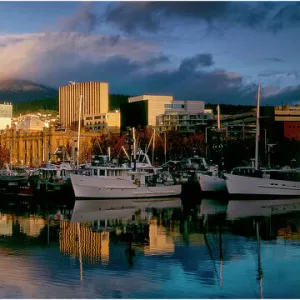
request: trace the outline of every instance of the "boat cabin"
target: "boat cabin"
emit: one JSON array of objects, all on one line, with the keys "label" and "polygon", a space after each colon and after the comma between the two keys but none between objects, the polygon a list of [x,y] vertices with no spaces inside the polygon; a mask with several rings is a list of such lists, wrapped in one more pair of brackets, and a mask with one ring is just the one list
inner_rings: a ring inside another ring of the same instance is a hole
[{"label": "boat cabin", "polygon": [[184,168],[196,170],[202,170],[204,171],[208,169],[208,165],[204,157],[194,156],[194,157],[182,159],[181,163]]},{"label": "boat cabin", "polygon": [[258,169],[258,170],[252,167],[237,167],[233,169],[232,168],[231,174],[236,175],[251,177],[262,178],[277,180],[290,181],[299,181],[300,183],[300,169],[282,169],[276,170],[262,169]]}]

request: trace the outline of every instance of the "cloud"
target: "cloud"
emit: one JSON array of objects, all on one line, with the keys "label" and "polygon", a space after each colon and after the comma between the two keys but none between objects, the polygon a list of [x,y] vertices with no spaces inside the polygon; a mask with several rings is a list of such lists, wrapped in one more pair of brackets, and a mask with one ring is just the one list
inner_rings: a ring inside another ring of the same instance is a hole
[{"label": "cloud", "polygon": [[63,32],[83,32],[88,33],[94,30],[99,20],[97,15],[94,11],[93,9],[94,7],[94,3],[90,2],[82,2],[84,3],[80,3],[80,6],[78,11],[77,11],[73,17],[63,18],[59,19],[58,22]]},{"label": "cloud", "polygon": [[269,28],[273,31],[276,32],[288,26],[298,27],[300,23],[300,3],[298,2],[289,2],[291,3],[285,5],[278,10],[271,20],[269,24]]},{"label": "cloud", "polygon": [[268,57],[270,58],[265,58],[262,60],[266,61],[278,63],[280,63],[284,62],[284,60],[280,58],[276,57]]},{"label": "cloud", "polygon": [[167,56],[163,54],[159,54],[159,55],[149,59],[145,64],[145,66],[151,66],[149,67],[159,65],[167,63],[170,63],[170,58]]},{"label": "cloud", "polygon": [[297,27],[300,23],[299,11],[300,3],[248,2],[235,2],[213,1],[185,2],[181,1],[177,2],[162,2],[123,2],[111,4],[106,11],[105,20],[113,24],[123,32],[130,33],[145,31],[154,33],[163,28],[167,21],[174,20],[181,23],[183,19],[188,19],[201,22],[211,29],[223,30],[229,27],[233,27],[240,26],[248,28],[261,30],[263,29],[274,32],[289,27]]},{"label": "cloud", "polygon": [[271,105],[290,104],[300,104],[300,85],[296,85],[298,86],[290,86],[281,90],[278,92],[271,95],[266,99],[266,103]]},{"label": "cloud", "polygon": [[214,64],[212,56],[210,53],[202,53],[204,54],[199,54],[192,57],[183,59],[180,65],[179,69],[186,72],[194,71],[198,66],[201,67],[209,67],[213,65]]},{"label": "cloud", "polygon": [[[0,79],[15,78],[27,79],[36,81],[42,76],[53,73],[59,78],[60,71],[65,70],[73,70],[74,66],[81,67],[85,64],[96,64],[112,57],[119,56],[123,56],[129,60],[140,61],[146,61],[151,57],[155,56],[157,48],[154,44],[142,42],[132,39],[126,39],[114,36],[94,35],[87,35],[80,33],[37,33],[35,34],[11,35],[4,35],[0,36],[0,44],[3,45],[0,54],[0,62],[1,66],[0,75]],[[117,72],[117,68],[113,71]]]},{"label": "cloud", "polygon": [[[256,85],[246,85],[243,77],[239,74],[216,69],[212,70],[207,68],[208,62],[197,58],[210,57],[205,54],[199,54],[192,57],[183,59],[177,68],[160,70],[155,69],[148,72],[142,73],[141,71],[147,63],[143,62],[137,64],[133,64],[127,59],[115,57],[104,63],[99,64],[95,69],[89,68],[89,75],[93,74],[98,69],[98,76],[105,76],[110,83],[110,90],[118,93],[122,93],[131,95],[144,94],[157,94],[172,95],[179,100],[203,100],[207,102],[222,103],[234,103],[238,104],[255,103]],[[113,70],[117,65],[118,71],[118,77]],[[198,69],[199,61],[205,63]]]},{"label": "cloud", "polygon": [[291,71],[287,72],[277,71],[271,70],[273,71],[264,71],[259,73],[258,76],[262,78],[285,78],[289,77],[296,78],[300,78],[300,71]]},{"label": "cloud", "polygon": [[[213,56],[209,53],[199,53],[190,57],[185,57],[176,66],[169,56],[161,52],[157,45],[128,38],[91,34],[61,32],[59,33],[43,33],[16,35],[0,35],[0,44],[5,46],[0,51],[0,62],[1,66],[0,79],[14,78],[31,80],[52,87],[57,87],[66,83],[70,80],[79,81],[104,81],[109,83],[111,92],[133,95],[142,94],[161,94],[172,95],[179,100],[204,100],[205,102],[243,104],[255,104],[257,84],[249,83],[247,78],[240,74],[229,70],[218,69],[214,62]],[[281,93],[270,87],[262,91],[262,101],[276,100],[273,96],[279,97]],[[281,96],[291,99],[287,95],[292,92],[295,97],[297,93],[290,89],[285,91]],[[261,76],[274,76],[274,70],[269,74],[261,72]]]}]

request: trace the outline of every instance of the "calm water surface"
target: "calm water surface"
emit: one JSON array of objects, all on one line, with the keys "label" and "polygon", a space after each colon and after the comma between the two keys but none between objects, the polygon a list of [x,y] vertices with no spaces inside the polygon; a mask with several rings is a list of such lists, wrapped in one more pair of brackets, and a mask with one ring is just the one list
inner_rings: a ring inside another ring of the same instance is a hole
[{"label": "calm water surface", "polygon": [[142,202],[138,201],[108,201],[104,200],[76,202],[73,210],[64,209],[43,211],[35,208],[20,210],[13,207],[0,210],[0,298],[299,298],[300,244],[300,200],[240,201],[227,201],[203,199],[202,204],[183,206],[180,199],[166,199],[166,200]]}]

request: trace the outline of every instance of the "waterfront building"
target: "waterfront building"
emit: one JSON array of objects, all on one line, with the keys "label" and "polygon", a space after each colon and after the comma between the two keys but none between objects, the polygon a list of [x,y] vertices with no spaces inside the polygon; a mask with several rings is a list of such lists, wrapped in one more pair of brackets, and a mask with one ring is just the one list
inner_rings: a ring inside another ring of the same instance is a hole
[{"label": "waterfront building", "polygon": [[5,102],[2,104],[0,104],[0,130],[3,129],[8,128],[6,127],[11,127],[11,121],[12,117],[13,107],[11,102]]},{"label": "waterfront building", "polygon": [[[50,161],[56,162],[58,158],[55,153],[59,147],[63,146],[71,152],[71,157],[74,157],[75,146],[75,142],[77,138],[77,132],[71,131],[72,130],[57,131],[54,127],[46,128],[45,127],[40,131],[26,131],[21,129],[17,130],[13,128],[0,131],[0,147],[2,147],[10,150],[10,161],[6,162],[15,165],[19,165],[40,166],[41,162]],[[99,134],[91,132],[81,133],[81,150],[80,161],[84,161],[88,158],[84,155],[92,155],[91,151],[92,147],[92,138],[97,137]]]},{"label": "waterfront building", "polygon": [[275,114],[274,112],[275,118],[275,122],[278,124],[277,127],[284,137],[290,139],[295,139],[296,141],[300,141],[300,105],[293,106],[285,105],[281,105],[283,106],[279,106],[275,107]]},{"label": "waterfront building", "polygon": [[42,131],[45,126],[45,123],[40,120],[39,116],[33,115],[25,115],[21,121],[16,125],[17,130],[21,130],[20,129],[28,131]]},{"label": "waterfront building", "polygon": [[164,113],[165,109],[165,105],[171,104],[173,101],[173,96],[149,95],[140,95],[142,96],[130,97],[128,99],[128,103],[123,104],[120,106],[121,116],[121,128],[143,126],[156,126],[156,117],[159,115]]},{"label": "waterfront building", "polygon": [[86,82],[82,83],[76,83],[64,86],[59,87],[59,113],[61,124],[67,128],[78,125],[79,113],[80,96],[82,95],[82,108],[81,121],[83,122],[85,114],[90,116],[102,114],[108,112],[109,102],[109,90],[108,83],[104,82]]},{"label": "waterfront building", "polygon": [[205,110],[205,105],[204,101],[184,101],[174,100],[172,96],[150,95],[140,95],[142,96],[130,97],[128,99],[128,103],[121,105],[120,109],[121,111],[121,128],[142,126],[143,127],[147,126],[158,127],[159,131],[174,130],[178,130],[188,132],[195,132],[197,125],[206,125],[213,120],[213,114],[211,110]]},{"label": "waterfront building", "polygon": [[163,114],[157,116],[157,120],[156,124],[159,132],[162,132],[174,130],[182,132],[196,133],[195,132],[201,130],[207,126],[212,124],[214,118],[213,111],[209,109],[205,109],[204,101],[173,101],[173,103],[165,105],[165,110]]},{"label": "waterfront building", "polygon": [[[47,127],[51,127],[52,126],[60,128],[60,124],[59,115],[55,114],[37,113],[33,114],[29,114],[21,115],[17,117],[13,117],[12,120],[12,127],[14,127],[26,130],[34,130],[36,129],[31,129],[37,122],[38,119],[40,124],[40,122],[44,123],[40,125],[39,128]],[[27,119],[31,119],[32,123],[31,126],[24,125],[26,118],[28,123],[29,120]],[[24,124],[20,126],[20,123]]]},{"label": "waterfront building", "polygon": [[[227,138],[236,139],[254,138],[256,131],[256,108],[252,108],[249,112],[239,114],[231,115],[221,115],[221,126],[225,133]],[[272,130],[274,127],[274,107],[260,107],[260,114],[261,118],[260,122],[261,136],[265,136],[268,135],[268,140],[274,140],[278,134],[277,130]]]},{"label": "waterfront building", "polygon": [[106,133],[111,132],[119,132],[120,128],[120,113],[119,109],[114,111],[100,114],[96,115],[85,115],[84,118],[84,127],[94,132],[98,132],[105,131]]}]

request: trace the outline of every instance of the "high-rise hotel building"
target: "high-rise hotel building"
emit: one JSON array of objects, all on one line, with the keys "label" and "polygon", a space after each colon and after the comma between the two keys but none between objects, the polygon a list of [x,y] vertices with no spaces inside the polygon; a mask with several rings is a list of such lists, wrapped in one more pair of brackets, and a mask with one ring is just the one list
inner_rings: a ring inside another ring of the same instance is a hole
[{"label": "high-rise hotel building", "polygon": [[97,115],[103,113],[107,113],[109,105],[109,90],[108,83],[102,82],[86,82],[84,83],[77,83],[59,87],[59,113],[61,122],[63,126],[68,127],[78,124],[80,97],[81,94],[83,96],[82,101],[82,108],[81,121],[83,121],[85,115]]}]

